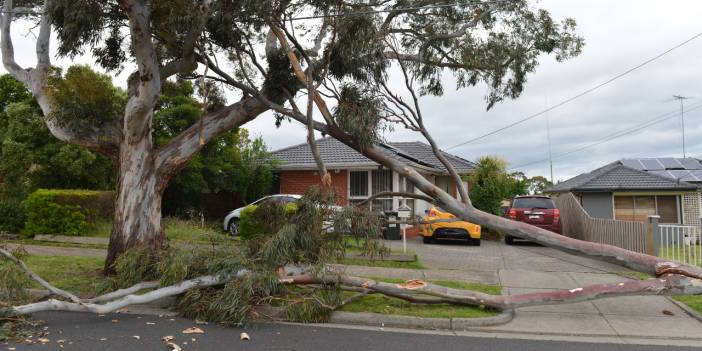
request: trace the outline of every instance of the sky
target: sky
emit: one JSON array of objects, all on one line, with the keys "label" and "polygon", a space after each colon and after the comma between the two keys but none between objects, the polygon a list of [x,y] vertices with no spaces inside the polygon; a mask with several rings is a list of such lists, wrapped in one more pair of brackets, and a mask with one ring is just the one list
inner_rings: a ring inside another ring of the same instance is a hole
[{"label": "sky", "polygon": [[[643,157],[682,157],[682,138],[679,102],[671,97],[675,94],[691,97],[683,102],[689,109],[702,104],[702,69],[699,62],[702,57],[702,36],[645,66],[597,90],[532,120],[477,141],[447,151],[470,160],[486,155],[497,155],[507,160],[511,169],[525,172],[529,176],[542,175],[550,178],[547,128],[549,124],[554,181],[564,180],[622,158]],[[578,25],[577,31],[586,41],[582,54],[576,58],[560,63],[544,55],[536,72],[528,77],[524,92],[518,99],[502,102],[487,112],[484,97],[487,90],[483,85],[457,90],[449,75],[444,79],[445,93],[442,97],[423,97],[421,102],[428,129],[440,146],[445,149],[489,132],[545,109],[597,85],[663,52],[701,32],[702,1],[669,1],[541,0],[535,6],[549,10],[555,19],[574,18]],[[276,129],[272,114],[266,114],[245,125],[252,135],[261,136],[271,150],[305,142],[306,131],[303,125],[290,123]],[[702,108],[685,113],[685,135],[687,156],[702,157]],[[33,59],[33,39],[21,25],[13,28],[17,61],[29,66]],[[667,120],[577,152],[573,151],[661,116],[672,116]],[[384,136],[387,141],[422,141],[421,135],[397,128]],[[70,60],[58,60],[54,63],[66,67],[72,63],[95,64],[91,57],[85,56]],[[390,74],[391,85],[401,78],[396,74]],[[114,80],[123,83],[126,72]]]}]

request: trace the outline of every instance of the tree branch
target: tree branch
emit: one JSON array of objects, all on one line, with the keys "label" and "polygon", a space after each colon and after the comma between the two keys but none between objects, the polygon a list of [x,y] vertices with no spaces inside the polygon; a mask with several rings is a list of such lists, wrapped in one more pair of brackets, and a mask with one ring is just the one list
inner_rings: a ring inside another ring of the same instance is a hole
[{"label": "tree branch", "polygon": [[[413,111],[412,115],[421,133],[429,143],[433,153],[444,166],[449,175],[453,178],[460,197],[467,206],[472,206],[467,189],[458,173],[450,162],[439,148],[435,141],[423,123],[423,116],[418,97],[413,87],[412,80],[403,62],[402,61],[398,61],[401,71],[403,75],[406,89],[409,91],[413,100],[414,108],[406,105],[400,99],[400,102],[411,111]],[[393,45],[388,45],[396,53],[398,52]]]},{"label": "tree branch", "polygon": [[[46,93],[47,87],[47,76],[51,67],[50,54],[50,45],[51,23],[48,11],[42,11],[35,51],[37,58],[37,66],[33,68],[23,68],[16,63],[11,34],[11,27],[13,12],[13,0],[4,0],[2,19],[2,30],[0,38],[0,50],[2,54],[3,66],[16,80],[25,83],[36,99],[45,117],[49,117],[54,112],[54,107]],[[114,158],[117,152],[116,147],[121,134],[109,125],[102,132],[94,130],[90,131],[75,132],[59,124],[55,119],[45,118],[45,123],[52,134],[60,140],[88,148]],[[47,8],[51,4],[51,0],[45,0],[44,7]]]},{"label": "tree branch", "polygon": [[435,203],[436,201],[432,198],[426,195],[406,192],[394,192],[386,191],[377,193],[358,203],[357,206],[363,206],[373,200],[377,198],[386,197],[404,197],[416,199],[423,200],[430,203]]},{"label": "tree branch", "polygon": [[92,303],[102,303],[117,299],[129,295],[134,294],[142,290],[149,289],[154,289],[160,287],[160,282],[156,281],[151,281],[149,282],[142,282],[138,283],[131,287],[114,291],[91,299],[84,300],[85,302]]},{"label": "tree branch", "polygon": [[119,3],[128,16],[133,50],[137,66],[137,75],[129,79],[129,88],[131,95],[125,109],[124,127],[126,141],[131,144],[141,141],[150,130],[151,117],[153,113],[153,109],[159,98],[161,90],[161,84],[160,69],[154,45],[152,41],[150,26],[150,10],[143,0],[123,0]]},{"label": "tree branch", "polygon": [[[325,125],[315,121],[315,129],[327,134],[359,152],[370,159],[402,175],[409,180],[421,191],[432,198],[444,209],[462,219],[486,227],[502,231],[514,236],[578,255],[596,258],[624,266],[637,271],[651,274],[656,276],[668,273],[676,273],[693,278],[702,279],[702,268],[640,253],[631,251],[611,245],[583,241],[563,236],[541,228],[533,226],[523,222],[514,221],[487,213],[462,203],[430,182],[415,170],[403,162],[390,157],[377,146],[362,147],[349,135],[338,127]],[[292,118],[304,124],[308,121],[303,116],[291,115]]]},{"label": "tree branch", "polygon": [[499,310],[504,310],[522,307],[570,303],[595,300],[605,298],[625,296],[658,295],[666,296],[675,295],[693,295],[702,294],[702,280],[687,277],[679,275],[668,275],[664,277],[641,281],[633,280],[617,283],[592,285],[573,289],[530,293],[515,295],[493,295],[467,290],[454,289],[429,283],[419,280],[410,280],[403,284],[386,283],[370,279],[341,275],[328,274],[321,276],[305,275],[281,278],[280,282],[288,284],[337,284],[368,290],[385,295],[395,297],[417,303],[442,303],[480,307],[482,306]]},{"label": "tree branch", "polygon": [[5,69],[16,79],[26,84],[29,84],[29,76],[28,72],[15,62],[14,49],[11,37],[11,25],[13,14],[13,0],[4,0],[2,19],[2,32],[1,37],[2,41],[1,45],[2,59]]},{"label": "tree branch", "polygon": [[61,289],[57,288],[50,284],[35,273],[23,262],[15,257],[15,256],[8,251],[0,247],[0,254],[11,261],[35,281],[55,295],[63,297],[71,301],[75,302],[79,302],[80,300],[77,296]]}]

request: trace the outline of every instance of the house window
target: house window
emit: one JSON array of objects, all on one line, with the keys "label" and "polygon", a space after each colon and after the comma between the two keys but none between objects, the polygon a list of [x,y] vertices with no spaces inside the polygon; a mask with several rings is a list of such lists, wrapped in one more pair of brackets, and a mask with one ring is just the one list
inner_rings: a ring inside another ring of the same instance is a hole
[{"label": "house window", "polygon": [[658,215],[661,217],[660,220],[661,223],[680,223],[678,217],[678,213],[677,196],[657,196],[657,201]]},{"label": "house window", "polygon": [[[349,204],[358,204],[364,201],[371,195],[375,195],[384,192],[390,192],[394,191],[393,184],[394,175],[392,171],[387,169],[380,170],[376,169],[367,171],[349,171]],[[370,210],[377,211],[388,211],[394,209],[392,197],[379,197],[370,202]],[[397,189],[403,191],[414,193],[415,189],[413,184],[406,181],[404,177],[398,176],[399,183]],[[406,199],[405,202],[414,212],[415,204],[414,199]]]},{"label": "house window", "polygon": [[[392,191],[393,179],[393,174],[391,170],[373,170],[371,173],[371,178],[372,194],[374,195],[383,192],[388,192]],[[393,204],[392,197],[383,197],[372,200],[371,210],[388,211],[393,209]]]},{"label": "house window", "polygon": [[660,223],[679,223],[678,218],[677,196],[614,196],[614,212],[616,220],[646,222],[649,216],[656,215],[661,216]]},{"label": "house window", "polygon": [[388,170],[375,170],[371,172],[372,182],[372,191],[373,195],[381,192],[392,191],[392,171]]},{"label": "house window", "polygon": [[368,197],[368,171],[351,171],[350,174],[350,197]]}]

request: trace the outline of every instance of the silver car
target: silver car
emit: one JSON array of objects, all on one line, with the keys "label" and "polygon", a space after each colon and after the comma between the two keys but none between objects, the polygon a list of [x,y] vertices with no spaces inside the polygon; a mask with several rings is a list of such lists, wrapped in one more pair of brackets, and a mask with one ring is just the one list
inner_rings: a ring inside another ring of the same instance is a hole
[{"label": "silver car", "polygon": [[[223,224],[223,229],[229,232],[233,236],[237,236],[239,233],[239,221],[241,212],[245,207],[245,206],[236,209],[230,212],[225,218]],[[285,204],[297,201],[302,197],[301,195],[291,194],[278,194],[274,195],[269,195],[257,200],[249,205],[261,204],[270,201],[279,202],[277,203]]]}]

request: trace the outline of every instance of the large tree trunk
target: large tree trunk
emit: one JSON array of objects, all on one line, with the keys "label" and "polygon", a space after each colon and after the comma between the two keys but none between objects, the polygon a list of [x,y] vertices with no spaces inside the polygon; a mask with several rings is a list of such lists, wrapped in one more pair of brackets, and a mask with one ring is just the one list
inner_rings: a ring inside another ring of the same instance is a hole
[{"label": "large tree trunk", "polygon": [[154,152],[150,135],[145,135],[136,145],[125,142],[120,146],[119,173],[112,232],[109,244],[107,259],[105,263],[105,272],[109,274],[116,259],[123,253],[131,248],[137,247],[146,249],[152,252],[161,248],[165,240],[165,236],[161,223],[161,204],[163,192],[168,181],[159,175],[156,169]]}]

